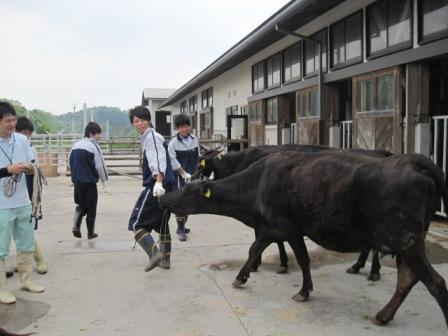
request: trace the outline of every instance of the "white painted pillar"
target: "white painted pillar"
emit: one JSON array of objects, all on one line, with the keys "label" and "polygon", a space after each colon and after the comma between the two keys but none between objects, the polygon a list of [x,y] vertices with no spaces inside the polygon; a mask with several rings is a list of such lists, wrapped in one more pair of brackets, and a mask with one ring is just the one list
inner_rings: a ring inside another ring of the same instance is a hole
[{"label": "white painted pillar", "polygon": [[431,139],[430,128],[430,124],[429,122],[427,123],[418,123],[415,127],[415,153],[418,153],[426,155],[429,159],[430,153],[430,147]]},{"label": "white painted pillar", "polygon": [[341,148],[340,137],[341,131],[341,127],[339,126],[330,126],[329,131],[329,146],[332,147],[337,148]]}]

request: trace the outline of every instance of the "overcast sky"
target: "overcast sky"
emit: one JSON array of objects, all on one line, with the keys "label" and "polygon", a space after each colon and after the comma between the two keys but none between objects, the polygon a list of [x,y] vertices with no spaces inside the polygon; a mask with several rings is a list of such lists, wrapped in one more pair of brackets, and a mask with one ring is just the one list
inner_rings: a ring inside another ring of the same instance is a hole
[{"label": "overcast sky", "polygon": [[108,105],[126,109],[140,103],[142,88],[178,88],[207,66],[284,5],[288,0],[129,0],[125,1],[111,0],[41,0],[37,1],[21,0],[0,0],[0,32],[2,45],[0,55],[0,98],[16,99],[29,109],[39,108],[56,114],[72,111],[72,104],[77,102],[78,108],[85,102],[89,106]]}]

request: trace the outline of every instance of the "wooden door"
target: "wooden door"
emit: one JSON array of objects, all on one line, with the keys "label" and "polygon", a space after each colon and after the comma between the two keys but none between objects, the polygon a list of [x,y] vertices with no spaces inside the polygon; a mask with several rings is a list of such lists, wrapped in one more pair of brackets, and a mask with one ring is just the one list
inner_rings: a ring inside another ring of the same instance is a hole
[{"label": "wooden door", "polygon": [[296,121],[297,135],[296,139],[298,144],[307,144],[312,145],[319,144],[319,125],[320,125],[318,113],[318,102],[317,87],[307,88],[308,89],[301,90],[296,93]]},{"label": "wooden door", "polygon": [[263,145],[265,141],[264,112],[263,105],[264,105],[262,100],[254,102],[249,104],[249,145],[252,146]]},{"label": "wooden door", "polygon": [[354,110],[353,117],[353,141],[354,147],[364,149],[383,149],[398,153],[402,153],[402,125],[399,69],[396,68],[388,70],[384,70],[353,78],[353,106]]}]

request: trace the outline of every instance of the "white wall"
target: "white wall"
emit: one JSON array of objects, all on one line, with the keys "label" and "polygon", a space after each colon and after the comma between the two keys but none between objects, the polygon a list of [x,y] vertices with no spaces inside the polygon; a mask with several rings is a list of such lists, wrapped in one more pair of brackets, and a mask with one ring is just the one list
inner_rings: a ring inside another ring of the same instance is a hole
[{"label": "white wall", "polygon": [[[214,116],[213,125],[215,134],[222,134],[226,136],[226,121],[225,108],[235,105],[242,106],[247,105],[247,98],[252,95],[251,82],[251,67],[255,64],[299,41],[294,37],[288,36],[269,46],[255,55],[202,86],[193,92],[183,97],[172,104],[172,114],[180,114],[180,102],[189,99],[192,95],[197,95],[198,103],[198,111],[202,110],[201,103],[201,92],[209,87],[213,87],[213,104]],[[353,13],[376,0],[347,0],[301,28],[296,32],[306,35],[310,35],[335,22]]]}]

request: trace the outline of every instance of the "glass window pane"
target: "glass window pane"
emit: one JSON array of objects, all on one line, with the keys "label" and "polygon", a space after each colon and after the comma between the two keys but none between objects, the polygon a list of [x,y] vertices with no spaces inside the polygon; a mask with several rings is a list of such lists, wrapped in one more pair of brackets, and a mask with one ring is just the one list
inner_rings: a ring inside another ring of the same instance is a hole
[{"label": "glass window pane", "polygon": [[291,75],[292,79],[296,79],[300,78],[301,74],[301,70],[300,53],[300,44],[297,44],[291,48]]},{"label": "glass window pane", "polygon": [[422,2],[423,27],[422,31],[424,37],[432,34],[441,32],[448,31],[448,0],[427,0]]},{"label": "glass window pane", "polygon": [[274,56],[272,62],[273,69],[272,80],[272,84],[273,86],[277,86],[280,85],[280,54],[278,54]]},{"label": "glass window pane", "polygon": [[311,92],[310,93],[311,107],[309,112],[309,116],[317,116],[318,114],[318,96],[317,91],[313,91]]},{"label": "glass window pane", "polygon": [[393,1],[389,1],[389,20],[388,24],[389,26],[388,30],[389,38],[389,47],[405,42],[410,41],[411,37],[410,8],[410,0],[395,0]]},{"label": "glass window pane", "polygon": [[278,118],[278,99],[276,98],[273,99],[272,108],[272,122],[277,122]]},{"label": "glass window pane", "polygon": [[258,85],[258,90],[260,91],[265,89],[265,80],[264,67],[263,63],[259,63],[258,66],[258,82],[257,87]]},{"label": "glass window pane", "polygon": [[357,59],[361,59],[362,55],[362,12],[352,16],[346,19],[345,24],[345,33],[346,41],[345,39],[346,47],[346,61],[356,60]]},{"label": "glass window pane", "polygon": [[211,107],[213,106],[213,91],[211,87],[209,90],[208,88],[208,106]]},{"label": "glass window pane", "polygon": [[307,93],[299,95],[299,110],[298,117],[305,117],[309,114],[308,110],[308,94]]},{"label": "glass window pane", "polygon": [[315,50],[314,43],[307,41],[305,41],[305,75],[308,75],[314,72],[315,66],[314,68]]},{"label": "glass window pane", "polygon": [[382,50],[387,48],[387,2],[380,2],[369,7],[367,13],[369,28],[370,53],[374,53]]},{"label": "glass window pane", "polygon": [[345,62],[345,26],[344,22],[339,23],[332,26],[332,35],[331,33],[332,41],[332,53],[333,65],[337,65]]},{"label": "glass window pane", "polygon": [[256,119],[257,121],[261,121],[261,104],[257,104],[256,107]]},{"label": "glass window pane", "polygon": [[267,88],[272,87],[273,83],[273,73],[272,58],[271,58],[267,60]]},{"label": "glass window pane", "polygon": [[290,80],[291,78],[291,53],[292,49],[290,48],[291,49],[286,49],[283,53],[283,81],[286,82]]},{"label": "glass window pane", "polygon": [[359,112],[372,111],[373,107],[373,100],[372,102],[373,94],[373,86],[372,81],[373,80],[370,79],[366,80],[362,80],[357,83],[357,112]]},{"label": "glass window pane", "polygon": [[377,110],[393,110],[395,106],[395,82],[393,73],[379,77],[377,80],[378,87],[377,100],[378,100],[377,105]]}]

